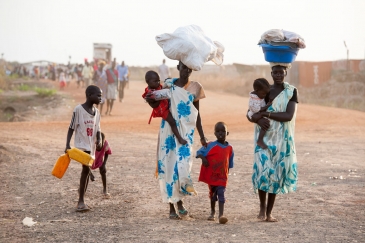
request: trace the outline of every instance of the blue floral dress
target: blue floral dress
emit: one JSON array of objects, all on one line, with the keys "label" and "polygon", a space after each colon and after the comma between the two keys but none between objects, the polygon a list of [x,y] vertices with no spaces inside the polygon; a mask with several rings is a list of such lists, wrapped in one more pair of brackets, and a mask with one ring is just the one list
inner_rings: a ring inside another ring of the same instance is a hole
[{"label": "blue floral dress", "polygon": [[[265,132],[264,141],[268,148],[269,149],[262,149],[256,144],[260,131],[260,127],[255,123],[255,144],[253,171],[252,180],[255,191],[258,189],[269,193],[278,194],[282,194],[294,191],[296,190],[297,178],[297,160],[294,139],[294,135],[296,111],[291,121],[285,122],[281,122],[270,120],[270,128]],[[284,90],[274,99],[272,104],[268,109],[269,112],[285,112],[289,101],[293,95],[295,87],[284,81]]]},{"label": "blue floral dress", "polygon": [[191,195],[191,188],[193,188],[193,184],[190,175],[192,164],[192,146],[198,111],[193,104],[193,102],[205,97],[203,89],[199,83],[191,81],[184,89],[174,85],[174,82],[178,79],[166,79],[165,84],[171,90],[170,111],[175,120],[179,132],[184,139],[189,142],[185,145],[181,145],[177,140],[171,129],[170,125],[164,120],[162,120],[160,128],[157,153],[158,165],[157,163],[159,184],[163,202],[175,203],[181,200],[186,195]]}]

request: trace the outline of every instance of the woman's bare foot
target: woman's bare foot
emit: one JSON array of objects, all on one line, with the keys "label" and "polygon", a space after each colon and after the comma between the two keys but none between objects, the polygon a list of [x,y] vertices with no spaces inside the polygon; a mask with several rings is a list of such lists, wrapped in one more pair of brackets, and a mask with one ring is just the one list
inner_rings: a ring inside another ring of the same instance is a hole
[{"label": "woman's bare foot", "polygon": [[257,145],[263,149],[267,149],[268,148],[266,144],[262,141],[258,140],[257,143]]},{"label": "woman's bare foot", "polygon": [[267,222],[278,222],[278,220],[270,215],[268,215],[266,219]]},{"label": "woman's bare foot", "polygon": [[187,144],[187,141],[186,140],[182,138],[178,138],[179,143],[183,145]]},{"label": "woman's bare foot", "polygon": [[261,208],[260,207],[260,211],[258,216],[256,217],[261,220],[265,220],[266,216],[265,210],[266,212],[266,206]]},{"label": "woman's bare foot", "polygon": [[90,210],[92,208],[90,207],[83,202],[78,202],[78,204],[76,210],[78,212],[85,212]]}]

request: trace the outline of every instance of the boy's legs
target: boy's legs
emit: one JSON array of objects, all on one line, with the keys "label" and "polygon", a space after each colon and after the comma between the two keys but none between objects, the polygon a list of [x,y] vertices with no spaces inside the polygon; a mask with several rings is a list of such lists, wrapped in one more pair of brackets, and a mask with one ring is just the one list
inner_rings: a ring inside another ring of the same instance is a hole
[{"label": "boy's legs", "polygon": [[267,145],[264,143],[263,139],[266,132],[266,131],[261,128],[259,134],[258,140],[257,141],[257,145],[261,147],[263,149],[267,149]]},{"label": "boy's legs", "polygon": [[89,174],[90,170],[88,166],[82,165],[82,171],[80,180],[79,195],[79,199],[77,209],[80,210],[87,210],[89,209],[87,205],[84,202],[84,196],[86,192],[89,178]]},{"label": "boy's legs", "polygon": [[187,141],[181,137],[177,128],[175,120],[172,116],[170,112],[168,112],[168,116],[167,116],[166,120],[169,124],[172,130],[172,131],[176,137],[180,144],[184,145],[187,144]]},{"label": "boy's legs", "polygon": [[218,219],[219,217],[219,223],[224,224],[229,220],[224,216],[224,209],[225,197],[224,195],[225,191],[225,187],[223,186],[217,186],[216,193],[218,198],[219,204],[219,214]]},{"label": "boy's legs", "polygon": [[107,193],[106,182],[106,167],[105,163],[106,165],[105,161],[99,169],[100,174],[102,179],[103,187],[103,194],[105,195],[109,194]]},{"label": "boy's legs", "polygon": [[217,199],[216,188],[218,187],[214,186],[208,185],[209,191],[209,196],[211,204],[211,213],[209,217],[208,216],[208,220],[213,221],[215,220],[215,208]]}]

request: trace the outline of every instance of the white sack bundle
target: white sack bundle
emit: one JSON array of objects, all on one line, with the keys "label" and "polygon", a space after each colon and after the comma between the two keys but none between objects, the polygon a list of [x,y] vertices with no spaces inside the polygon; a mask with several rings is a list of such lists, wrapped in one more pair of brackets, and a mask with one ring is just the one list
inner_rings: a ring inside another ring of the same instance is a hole
[{"label": "white sack bundle", "polygon": [[298,34],[294,32],[284,30],[276,29],[272,29],[263,33],[259,42],[259,44],[270,44],[274,45],[278,44],[275,42],[281,42],[282,45],[284,41],[285,42],[289,42],[294,43],[298,46],[297,47],[302,49],[306,48],[305,39]]},{"label": "white sack bundle", "polygon": [[269,42],[276,41],[284,41],[285,37],[283,31],[279,29],[272,29],[263,33],[259,42],[260,43],[265,43],[265,41]]},{"label": "white sack bundle", "polygon": [[213,61],[215,64],[220,65],[223,63],[223,58],[224,46],[217,41],[213,41],[207,37],[199,26],[195,25],[187,25],[189,26],[180,27],[172,33],[166,33],[156,36],[156,40],[158,44],[163,50],[165,56],[169,58],[169,59],[178,60],[185,64],[186,66],[195,71],[201,70],[204,64],[209,61]]}]

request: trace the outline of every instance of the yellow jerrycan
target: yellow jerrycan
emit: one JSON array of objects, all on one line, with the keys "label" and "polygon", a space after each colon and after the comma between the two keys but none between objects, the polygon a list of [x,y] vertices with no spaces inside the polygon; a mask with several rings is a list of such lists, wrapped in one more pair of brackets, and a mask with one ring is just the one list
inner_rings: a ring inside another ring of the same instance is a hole
[{"label": "yellow jerrycan", "polygon": [[94,161],[94,158],[89,154],[88,154],[81,150],[76,148],[72,148],[66,151],[69,157],[74,160],[82,164],[91,167]]},{"label": "yellow jerrycan", "polygon": [[62,178],[66,171],[68,167],[70,162],[70,158],[67,153],[59,157],[54,166],[52,171],[52,175],[60,179]]}]

